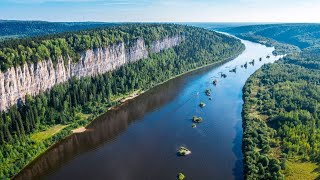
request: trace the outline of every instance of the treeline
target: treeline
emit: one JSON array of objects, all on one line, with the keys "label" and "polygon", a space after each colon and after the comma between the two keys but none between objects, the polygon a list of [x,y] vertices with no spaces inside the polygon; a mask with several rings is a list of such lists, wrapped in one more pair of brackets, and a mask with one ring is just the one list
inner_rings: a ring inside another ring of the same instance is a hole
[{"label": "treeline", "polygon": [[250,34],[263,37],[272,39],[278,42],[283,43],[290,44],[298,47],[302,50],[307,49],[305,48],[316,46],[320,44],[319,34],[320,30],[320,24],[304,23],[299,23],[291,24],[277,24],[255,25],[243,26],[232,28],[226,28],[226,30],[233,33],[242,34]]},{"label": "treeline", "polygon": [[126,46],[130,46],[130,43],[139,38],[143,38],[145,40],[147,47],[152,42],[168,36],[174,36],[189,29],[187,27],[171,24],[127,24],[129,25],[124,25],[101,28],[75,32],[70,32],[62,34],[58,34],[36,37],[32,37],[24,39],[14,39],[1,42],[0,47],[0,69],[4,72],[9,68],[19,66],[25,63],[35,63],[42,60],[52,59],[53,62],[57,62],[58,57],[62,57],[67,61],[69,56],[75,61],[80,60],[80,53],[84,51],[84,50],[109,46],[107,45],[123,42]]},{"label": "treeline", "polygon": [[120,24],[116,23],[111,23],[89,22],[57,22],[35,21],[28,21],[8,20],[0,20],[0,40],[19,38],[23,38],[35,36],[54,34],[65,32],[77,31],[82,30],[96,28],[100,27],[104,27],[118,25]]},{"label": "treeline", "polygon": [[[90,77],[81,79],[72,79],[67,83],[61,84],[56,86],[51,90],[43,93],[35,97],[28,96],[24,105],[20,107],[12,107],[5,113],[1,113],[0,128],[0,179],[11,177],[43,151],[55,142],[69,134],[71,129],[79,126],[88,124],[93,117],[105,112],[107,108],[118,103],[119,98],[137,90],[146,90],[170,78],[198,67],[212,63],[221,61],[234,56],[242,52],[244,48],[240,41],[233,38],[210,31],[198,28],[174,25],[131,25],[120,27],[118,31],[125,28],[129,33],[130,39],[138,38],[140,33],[145,35],[141,36],[149,40],[183,32],[186,40],[180,45],[157,54],[151,54],[150,58],[142,60],[123,66],[115,71],[94,77]],[[61,124],[69,126],[57,134],[50,138],[40,142],[33,139],[32,134],[36,132],[42,131],[57,124]],[[86,114],[90,115],[88,119],[81,118],[81,114]],[[113,39],[107,35],[108,39]],[[93,33],[97,31],[88,31]]]},{"label": "treeline", "polygon": [[285,54],[298,53],[303,52],[299,55],[305,55],[310,57],[315,56],[320,57],[320,40],[319,36],[320,30],[320,24],[311,24],[313,23],[305,24],[301,23],[299,24],[275,24],[257,25],[243,26],[231,28],[222,28],[226,31],[246,39],[252,40],[256,42],[262,43],[268,46],[272,46],[276,47],[275,54]]}]

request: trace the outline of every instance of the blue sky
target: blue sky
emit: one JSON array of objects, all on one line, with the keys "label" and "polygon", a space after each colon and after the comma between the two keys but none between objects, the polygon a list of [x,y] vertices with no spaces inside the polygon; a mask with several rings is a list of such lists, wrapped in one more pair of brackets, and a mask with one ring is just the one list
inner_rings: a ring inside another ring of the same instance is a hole
[{"label": "blue sky", "polygon": [[147,22],[320,22],[320,0],[0,0],[0,19],[35,20],[58,21],[82,21],[127,22],[136,22],[140,21]]}]

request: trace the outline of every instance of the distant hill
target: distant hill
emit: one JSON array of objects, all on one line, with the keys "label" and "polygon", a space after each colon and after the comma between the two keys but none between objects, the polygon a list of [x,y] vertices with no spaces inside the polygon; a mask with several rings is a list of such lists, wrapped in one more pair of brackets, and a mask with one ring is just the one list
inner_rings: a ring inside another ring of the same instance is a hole
[{"label": "distant hill", "polygon": [[255,23],[238,23],[222,22],[217,23],[211,22],[185,22],[183,23],[177,23],[179,24],[193,26],[208,29],[214,30],[215,29],[226,28],[237,27],[244,26],[255,25],[259,25]]},{"label": "distant hill", "polygon": [[302,51],[306,54],[318,54],[320,51],[320,24],[306,24],[300,23],[302,24],[277,24],[259,25],[223,28],[220,30],[223,30],[236,35],[240,37],[245,38],[251,40],[258,41],[267,45],[274,46],[278,46],[278,51],[282,52],[282,49],[285,53],[292,52],[297,52]]},{"label": "distant hill", "polygon": [[90,22],[57,22],[35,21],[27,21],[5,20],[0,20],[0,40],[12,38],[19,38],[36,36],[60,33],[70,31],[75,31],[88,29],[93,28],[104,27],[109,26],[116,25],[116,23],[112,23]]}]

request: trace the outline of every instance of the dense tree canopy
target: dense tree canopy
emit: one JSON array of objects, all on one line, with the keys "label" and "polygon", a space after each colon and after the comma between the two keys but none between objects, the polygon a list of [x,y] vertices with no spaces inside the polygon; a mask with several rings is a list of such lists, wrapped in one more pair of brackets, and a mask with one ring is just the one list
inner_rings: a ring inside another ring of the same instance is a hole
[{"label": "dense tree canopy", "polygon": [[57,22],[35,21],[27,21],[5,20],[0,20],[0,41],[3,40],[8,39],[19,38],[23,38],[42,35],[56,34],[58,33],[76,31],[95,28],[102,27],[112,26],[114,25],[118,25],[120,24],[110,23],[88,22]]},{"label": "dense tree canopy", "polygon": [[[319,162],[320,140],[320,78],[320,56],[310,52],[308,47],[314,45],[310,42],[319,43],[318,37],[313,37],[320,29],[320,25],[300,25],[258,26],[250,29],[260,33],[265,36],[279,40],[299,46],[302,50],[300,53],[290,52],[289,56],[276,63],[264,66],[250,77],[244,88],[243,129],[244,127],[243,146],[245,173],[246,179],[281,179],[285,176],[289,176],[291,172],[287,171],[286,161],[290,160],[292,161]],[[308,34],[309,40],[303,40],[304,34]],[[269,28],[275,29],[277,31],[271,31]],[[264,163],[267,158],[269,163]],[[269,29],[269,33],[263,29]],[[267,35],[273,33],[275,35]]]},{"label": "dense tree canopy", "polygon": [[302,55],[315,56],[320,56],[320,24],[268,24],[266,25],[258,25],[244,26],[232,28],[223,28],[227,31],[237,35],[237,36],[257,42],[276,47],[275,53],[282,54],[301,53],[299,52],[303,51]]},{"label": "dense tree canopy", "polygon": [[79,56],[84,50],[101,47],[105,47],[112,44],[124,42],[126,46],[130,46],[131,43],[138,38],[143,38],[145,41],[147,46],[154,41],[169,36],[176,35],[183,32],[188,29],[188,27],[171,24],[129,24],[127,25],[115,26],[88,30],[75,32],[69,32],[62,34],[56,34],[38,37],[33,37],[22,39],[12,39],[1,42],[0,47],[0,70],[5,71],[11,67],[18,66],[27,62],[33,63],[50,58],[56,63],[58,57],[62,56],[66,61],[69,56],[75,61],[79,60]]}]

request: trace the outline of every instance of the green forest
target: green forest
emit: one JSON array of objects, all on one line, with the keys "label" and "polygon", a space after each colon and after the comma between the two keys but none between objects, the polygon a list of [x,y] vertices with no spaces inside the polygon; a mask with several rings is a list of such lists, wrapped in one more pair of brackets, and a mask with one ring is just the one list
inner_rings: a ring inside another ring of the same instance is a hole
[{"label": "green forest", "polygon": [[0,20],[0,41],[2,40],[18,38],[23,38],[43,35],[58,34],[58,33],[76,31],[90,29],[94,28],[112,26],[119,25],[119,23],[112,23],[90,22],[58,22],[36,21],[28,21],[6,20]]},{"label": "green forest", "polygon": [[[204,29],[171,24],[130,24],[116,27],[102,28],[92,30],[80,31],[76,33],[66,33],[33,38],[20,39],[7,41],[0,47],[1,70],[28,62],[35,62],[49,58],[55,59],[60,56],[68,56],[77,57],[82,50],[93,48],[102,47],[112,43],[125,42],[128,47],[133,39],[144,38],[148,46],[154,40],[179,33],[185,36],[185,41],[180,45],[157,54],[153,53],[149,58],[125,65],[117,70],[98,76],[79,79],[72,79],[68,82],[56,86],[52,89],[35,97],[27,96],[24,105],[20,107],[15,106],[0,115],[0,180],[12,177],[35,158],[56,142],[71,134],[73,129],[89,124],[94,118],[107,111],[108,108],[118,104],[122,98],[136,91],[145,91],[169,79],[197,68],[226,60],[238,55],[244,50],[244,46],[239,40]],[[59,132],[51,136],[39,138],[39,134],[58,126],[63,128]]]},{"label": "green forest", "polygon": [[[243,34],[250,34],[257,39],[266,38],[280,44],[297,47],[299,51],[291,51],[291,49],[285,49],[288,56],[273,64],[264,65],[261,69],[254,73],[248,80],[243,90],[244,105],[243,112],[243,146],[245,179],[318,179],[320,175],[318,163],[320,156],[320,72],[320,59],[318,46],[320,41],[317,36],[320,32],[320,25],[312,24],[285,24],[283,25],[265,25],[239,28],[239,32],[235,29],[231,30]],[[281,47],[275,46],[277,52],[283,52]]]},{"label": "green forest", "polygon": [[235,34],[239,37],[264,44],[268,46],[272,46],[276,47],[275,54],[298,54],[310,57],[316,56],[320,56],[320,24],[306,24],[300,23],[291,24],[269,24],[265,25],[243,26],[231,28],[221,28],[225,31]]},{"label": "green forest", "polygon": [[153,41],[169,36],[180,34],[186,29],[181,26],[170,24],[129,24],[127,25],[115,26],[99,28],[75,32],[66,32],[62,34],[51,34],[51,35],[23,38],[12,39],[1,42],[0,47],[0,67],[1,71],[5,71],[11,67],[19,66],[27,62],[34,63],[43,60],[47,60],[50,58],[53,62],[57,62],[58,57],[62,57],[66,60],[70,57],[75,61],[80,59],[80,52],[89,49],[103,47],[113,44],[124,42],[126,46],[130,46],[130,43],[139,38],[143,38],[147,46]]}]

